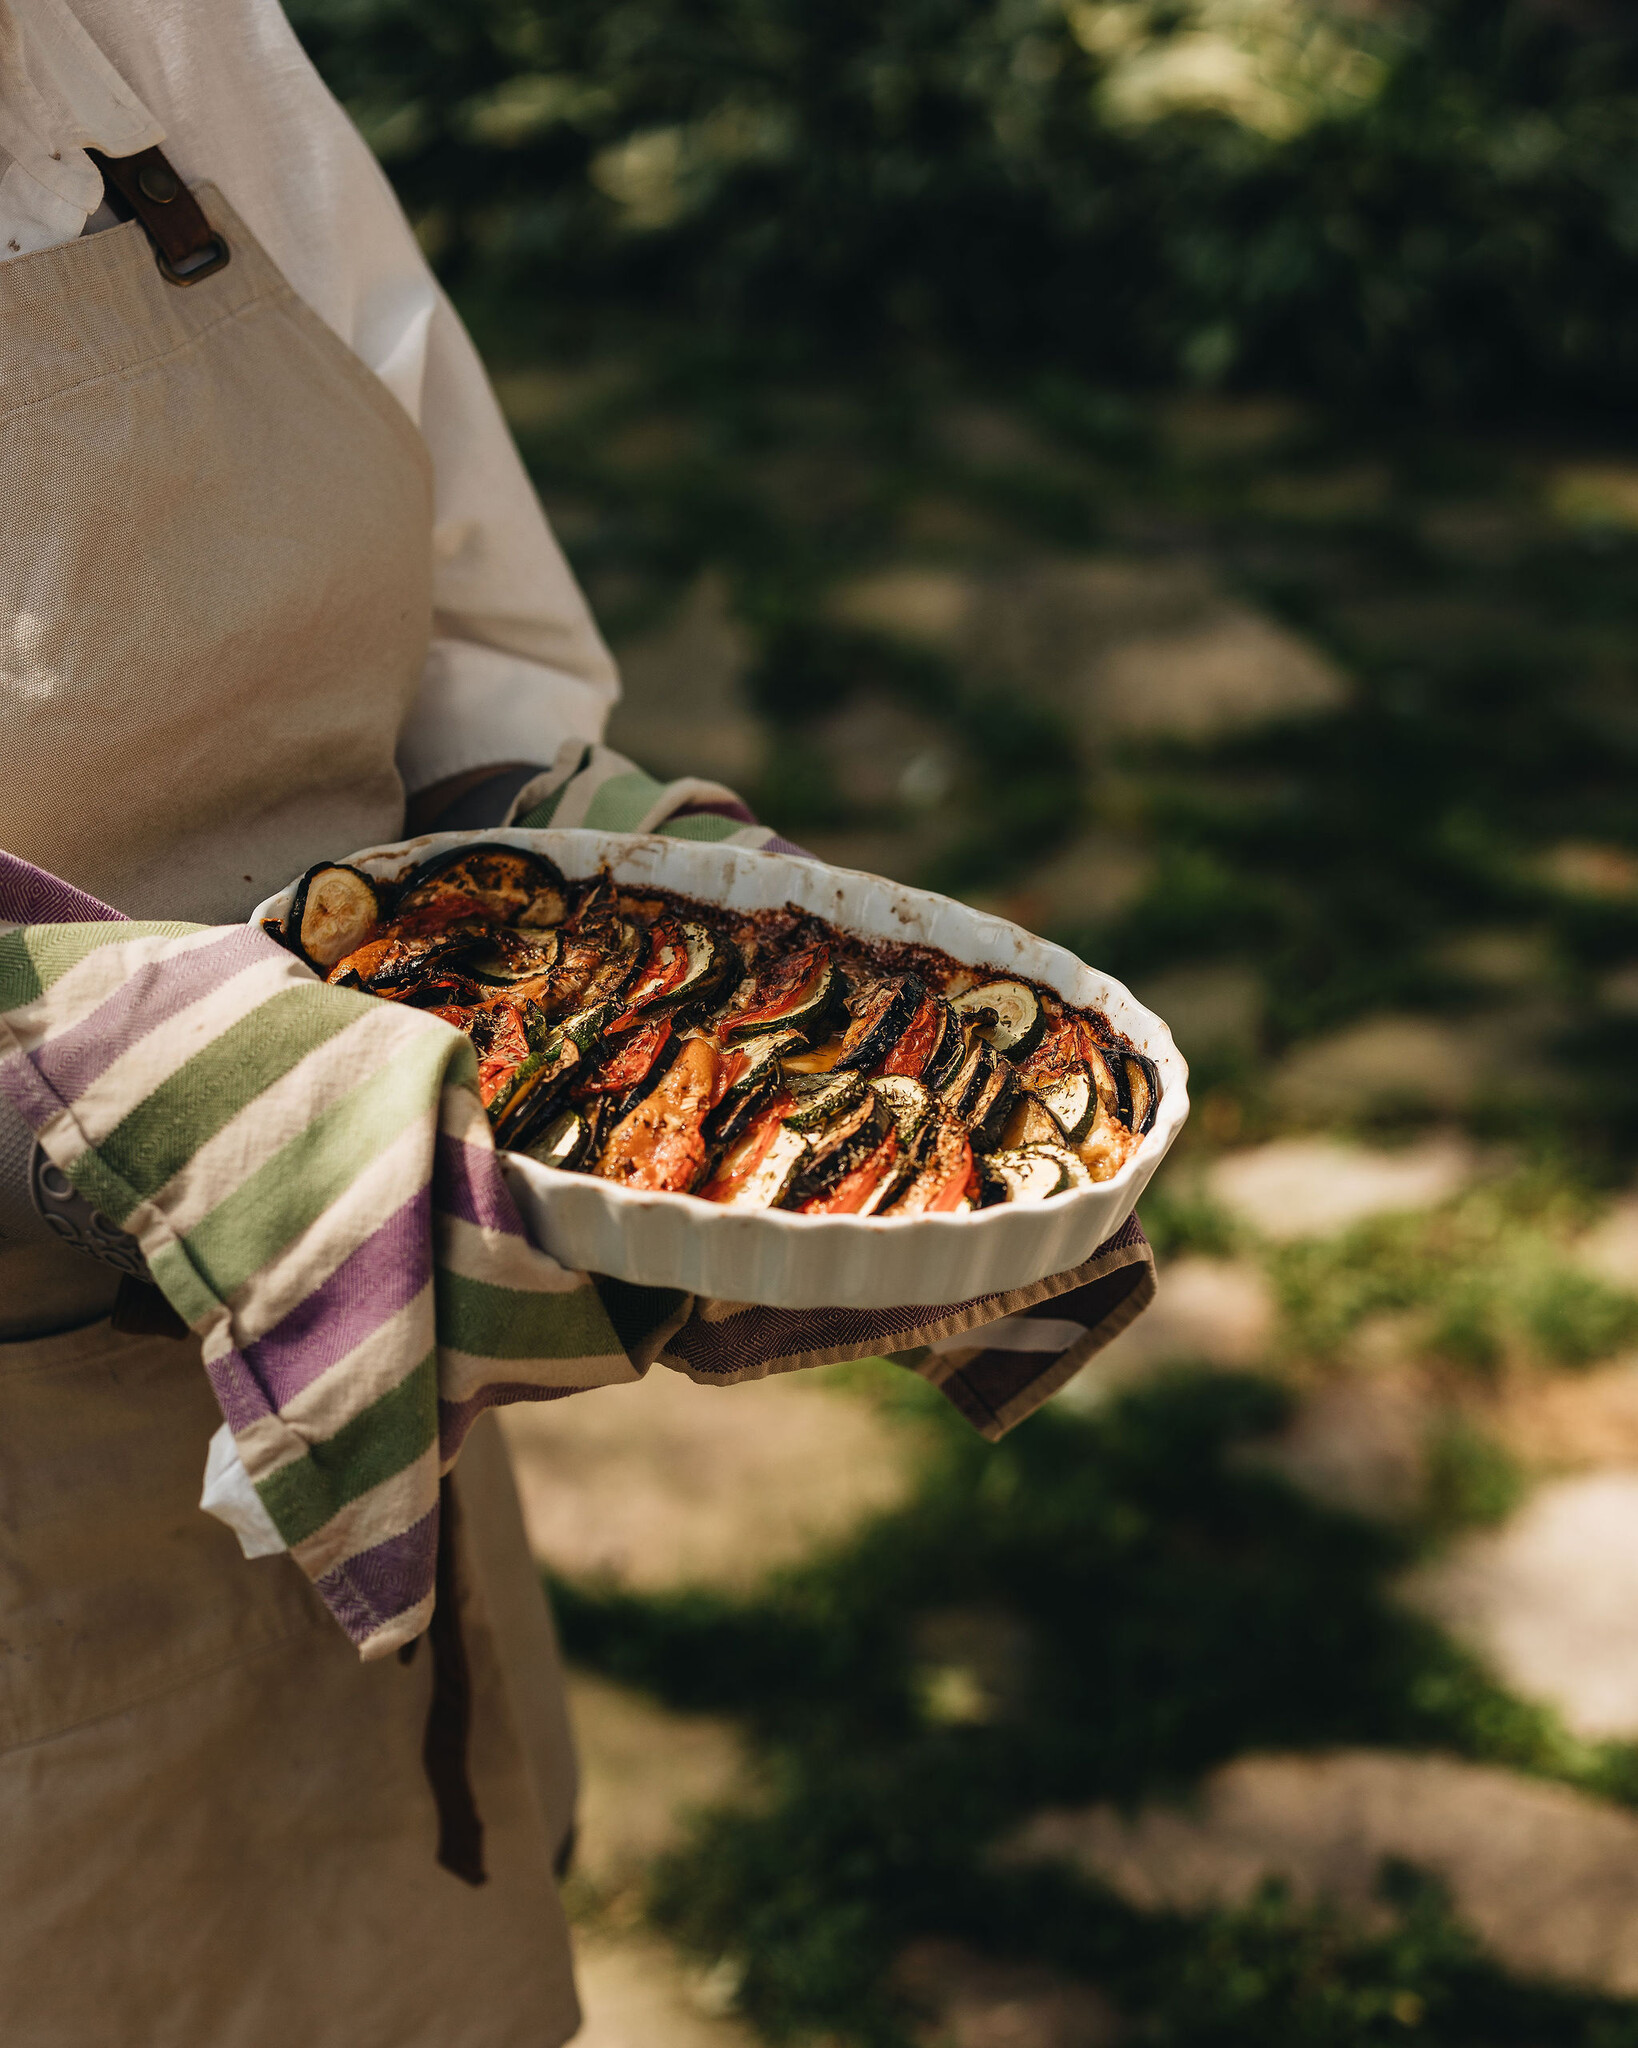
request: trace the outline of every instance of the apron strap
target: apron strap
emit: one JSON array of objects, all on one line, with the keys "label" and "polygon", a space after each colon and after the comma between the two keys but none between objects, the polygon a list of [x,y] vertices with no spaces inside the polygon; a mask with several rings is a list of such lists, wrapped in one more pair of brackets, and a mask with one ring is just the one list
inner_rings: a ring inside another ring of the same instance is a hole
[{"label": "apron strap", "polygon": [[470,1885],[478,1886],[487,1881],[483,1853],[483,1828],[469,1777],[468,1750],[472,1708],[470,1675],[461,1619],[456,1551],[458,1511],[452,1479],[446,1475],[440,1482],[439,1522],[434,1611],[427,1631],[433,1662],[433,1688],[424,1735],[423,1764],[436,1807],[439,1832],[437,1863]]},{"label": "apron strap", "polygon": [[85,151],[103,178],[107,196],[116,211],[139,221],[153,243],[158,267],[168,282],[180,286],[191,285],[223,268],[231,258],[227,240],[211,227],[199,204],[158,146],[125,157],[109,158],[93,148]]}]

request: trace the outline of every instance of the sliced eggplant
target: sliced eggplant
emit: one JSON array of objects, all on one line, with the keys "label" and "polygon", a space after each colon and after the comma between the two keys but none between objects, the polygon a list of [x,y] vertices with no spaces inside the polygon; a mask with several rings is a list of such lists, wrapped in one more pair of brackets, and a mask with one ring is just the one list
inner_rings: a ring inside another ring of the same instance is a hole
[{"label": "sliced eggplant", "polygon": [[1007,1060],[991,1052],[991,1068],[965,1117],[975,1151],[989,1151],[998,1144],[1018,1091],[1016,1071]]},{"label": "sliced eggplant", "polygon": [[382,897],[375,882],[356,868],[342,864],[321,863],[309,869],[299,881],[284,928],[284,941],[318,972],[325,975],[364,944],[383,915]]},{"label": "sliced eggplant", "polygon": [[939,1033],[919,1077],[930,1090],[940,1094],[962,1066],[968,1055],[968,1042],[966,1032],[950,1006],[940,998],[936,998],[939,1014]]},{"label": "sliced eggplant", "polygon": [[951,1007],[993,1050],[1020,1060],[1027,1058],[1044,1035],[1046,1021],[1041,1002],[1035,991],[1023,982],[1008,978],[985,982],[951,999]]},{"label": "sliced eggplant", "polygon": [[1161,1092],[1158,1069],[1147,1056],[1129,1048],[1123,1056],[1130,1106],[1128,1120],[1129,1128],[1138,1136],[1146,1135],[1154,1126]]},{"label": "sliced eggplant", "polygon": [[559,1112],[548,1120],[539,1135],[531,1140],[525,1148],[526,1156],[541,1164],[563,1170],[572,1170],[579,1166],[589,1149],[592,1133],[591,1122],[579,1109],[569,1108]]},{"label": "sliced eggplant", "polygon": [[902,1147],[908,1152],[936,1107],[934,1098],[923,1084],[908,1076],[889,1074],[876,1077],[870,1083],[871,1088],[893,1119]]},{"label": "sliced eggplant", "polygon": [[1063,1143],[1063,1131],[1037,1097],[1021,1087],[1000,1138],[1001,1149],[1009,1149]]},{"label": "sliced eggplant", "polygon": [[974,1159],[968,1134],[956,1119],[943,1111],[932,1118],[915,1146],[913,1169],[884,1211],[896,1215],[927,1213],[949,1213],[969,1204],[974,1184]]},{"label": "sliced eggplant", "polygon": [[429,978],[450,970],[472,948],[474,936],[470,930],[450,929],[435,934],[383,937],[367,941],[330,969],[327,979],[333,985],[357,988],[385,997],[408,993]]},{"label": "sliced eggplant", "polygon": [[1034,1147],[997,1151],[979,1159],[978,1168],[985,1207],[1000,1202],[1040,1202],[1065,1191],[1072,1185],[1068,1162],[1071,1157],[1062,1147]]},{"label": "sliced eggplant", "polygon": [[805,1195],[790,1204],[805,1214],[866,1215],[876,1213],[897,1191],[904,1176],[904,1160],[898,1134],[891,1126],[883,1137],[850,1168],[830,1178],[823,1190]]},{"label": "sliced eggplant", "polygon": [[[455,898],[471,900],[484,913],[501,923],[518,922],[547,891],[566,901],[567,886],[561,872],[544,855],[494,842],[475,842],[448,848],[422,862],[408,878],[394,911],[400,917]],[[536,917],[535,923],[555,923],[559,919]]]},{"label": "sliced eggplant", "polygon": [[789,1127],[808,1133],[815,1132],[854,1110],[869,1094],[865,1081],[856,1072],[835,1072],[821,1075],[788,1077],[787,1088],[795,1100],[795,1106],[786,1114],[785,1121]]},{"label": "sliced eggplant", "polygon": [[974,1038],[963,1064],[938,1093],[948,1109],[970,1128],[978,1116],[993,1112],[999,1079],[1011,1080],[1011,1070],[982,1039]]},{"label": "sliced eggplant", "polygon": [[836,1069],[869,1072],[882,1066],[904,1035],[921,1006],[927,992],[921,981],[911,974],[898,983],[884,983],[866,992],[844,1037]]},{"label": "sliced eggplant", "polygon": [[819,1130],[802,1133],[808,1140],[808,1154],[787,1198],[787,1206],[799,1206],[810,1200],[835,1194],[842,1182],[878,1152],[885,1138],[896,1136],[889,1113],[868,1088],[850,1107]]}]

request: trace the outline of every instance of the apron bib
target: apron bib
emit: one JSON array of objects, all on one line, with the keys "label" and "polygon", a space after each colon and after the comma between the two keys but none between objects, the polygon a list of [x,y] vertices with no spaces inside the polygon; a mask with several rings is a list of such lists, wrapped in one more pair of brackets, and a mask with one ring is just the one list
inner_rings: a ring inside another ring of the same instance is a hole
[{"label": "apron bib", "polygon": [[[494,1421],[473,1431],[459,1468],[463,1625],[473,1679],[472,1773],[491,1881],[472,1890],[435,1864],[436,1820],[421,1763],[431,1658],[364,1667],[288,1558],[244,1561],[231,1534],[197,1508],[207,1442],[218,1420],[196,1342],[120,1336],[104,1322],[0,1349],[0,1999],[7,2048],[259,2048],[286,2038],[325,2048],[554,2048],[577,2022],[552,1858],[568,1831],[574,1776],[551,1631]],[[431,465],[419,433],[384,387],[295,295],[218,193],[198,197],[232,251],[228,266],[184,289],[165,281],[137,222],[0,266],[0,844],[136,915],[227,921],[314,860],[397,834],[403,816],[394,745],[419,681],[430,631]],[[106,1274],[81,1254],[0,1259],[1,1315],[34,1288],[87,1322],[106,1301]]]}]

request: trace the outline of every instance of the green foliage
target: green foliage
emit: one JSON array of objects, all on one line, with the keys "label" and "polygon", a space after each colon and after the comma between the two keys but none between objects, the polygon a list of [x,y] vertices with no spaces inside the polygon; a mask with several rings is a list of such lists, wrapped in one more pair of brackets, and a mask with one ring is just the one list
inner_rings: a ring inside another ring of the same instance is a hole
[{"label": "green foliage", "polygon": [[1513,1457],[1488,1434],[1460,1416],[1449,1416],[1435,1429],[1427,1446],[1424,1518],[1431,1532],[1438,1534],[1501,1523],[1519,1503],[1524,1493],[1524,1477]]},{"label": "green foliage", "polygon": [[[1286,1398],[1268,1383],[1216,1375],[1153,1384],[1089,1422],[1048,1411],[993,1451],[917,1399],[940,1444],[918,1497],[843,1549],[743,1600],[699,1595],[646,1598],[562,1586],[556,1600],[569,1653],[672,1702],[742,1716],[764,1751],[772,1790],[764,1808],[712,1817],[660,1874],[653,1911],[679,1938],[741,1972],[741,2006],[772,2041],[829,2031],[841,2042],[904,2048],[906,2017],[891,1988],[891,1960],[908,1940],[933,1933],[1044,1961],[1102,1984],[1155,2043],[1329,2047],[1410,2039],[1449,2048],[1551,2040],[1568,2048],[1638,2041],[1633,2008],[1513,1985],[1474,1952],[1430,1888],[1398,1872],[1392,1926],[1376,1937],[1267,1895],[1242,1911],[1193,1919],[1143,1915],[1057,1871],[998,1866],[991,1847],[1041,1806],[1165,1796],[1244,1752],[1368,1743],[1445,1750],[1633,1797],[1638,1769],[1629,1750],[1574,1743],[1543,1710],[1516,1702],[1388,1591],[1412,1553],[1404,1540],[1317,1508],[1224,1453],[1281,1421]],[[968,1656],[969,1711],[944,1713],[926,1659]],[[1468,1445],[1446,1460],[1466,1512],[1490,1501]],[[928,1629],[953,1611],[966,1617],[964,1633]]]},{"label": "green foliage", "polygon": [[930,341],[974,360],[1049,363],[1107,382],[1243,382],[1392,398],[1449,411],[1625,399],[1638,355],[1633,273],[1638,217],[1629,143],[1638,79],[1638,38],[1624,9],[1559,9],[1528,0],[1411,0],[1381,11],[1274,0],[1250,8],[1206,0],[833,0],[823,8],[771,0],[297,0],[297,28],[383,157],[454,284],[537,321],[536,306],[642,310],[800,354]]},{"label": "green foliage", "polygon": [[1535,1364],[1575,1367],[1606,1357],[1638,1338],[1638,1298],[1601,1283],[1571,1264],[1565,1245],[1571,1230],[1587,1213],[1582,1195],[1545,1171],[1482,1186],[1431,1215],[1396,1215],[1374,1219],[1337,1238],[1274,1248],[1267,1256],[1293,1347],[1309,1355],[1327,1357],[1368,1319],[1380,1315],[1410,1316],[1426,1347],[1457,1365],[1488,1372],[1510,1354]]}]

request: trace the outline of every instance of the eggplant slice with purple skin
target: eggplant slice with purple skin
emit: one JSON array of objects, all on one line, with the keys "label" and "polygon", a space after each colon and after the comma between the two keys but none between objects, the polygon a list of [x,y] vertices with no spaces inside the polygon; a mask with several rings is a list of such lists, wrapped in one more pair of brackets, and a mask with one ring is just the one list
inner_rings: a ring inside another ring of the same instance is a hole
[{"label": "eggplant slice with purple skin", "polygon": [[913,974],[896,983],[884,982],[864,994],[843,1041],[843,1050],[836,1063],[836,1071],[855,1070],[868,1073],[883,1064],[911,1024],[927,993],[924,984]]},{"label": "eggplant slice with purple skin", "polygon": [[326,975],[363,944],[384,915],[383,893],[377,884],[360,870],[345,864],[321,863],[310,868],[300,879],[283,930],[283,941],[317,972]]},{"label": "eggplant slice with purple skin", "polygon": [[1158,1068],[1146,1055],[1129,1048],[1122,1057],[1128,1088],[1128,1128],[1139,1137],[1146,1135],[1154,1127],[1161,1091]]},{"label": "eggplant slice with purple skin", "polygon": [[[454,898],[471,899],[482,913],[505,924],[527,918],[535,928],[560,921],[568,903],[568,885],[560,870],[547,857],[528,850],[489,841],[450,847],[420,863],[405,880],[393,914],[402,917]],[[563,907],[554,919],[540,914],[555,902]]]}]

